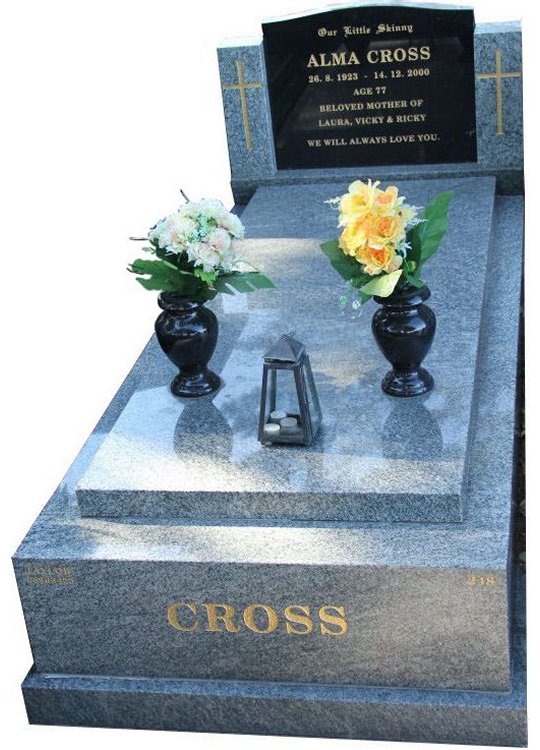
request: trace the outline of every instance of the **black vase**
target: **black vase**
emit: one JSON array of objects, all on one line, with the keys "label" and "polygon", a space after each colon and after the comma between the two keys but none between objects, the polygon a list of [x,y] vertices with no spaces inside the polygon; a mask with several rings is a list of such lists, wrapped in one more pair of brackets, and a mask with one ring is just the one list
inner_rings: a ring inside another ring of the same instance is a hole
[{"label": "black vase", "polygon": [[418,289],[409,285],[385,298],[374,296],[375,301],[382,306],[373,316],[372,329],[376,341],[383,354],[392,365],[392,369],[385,376],[382,382],[382,390],[390,395],[404,397],[420,395],[430,391],[435,383],[429,372],[420,366],[430,349],[436,329],[436,319],[433,310],[423,303],[430,297],[430,290],[425,286]]},{"label": "black vase", "polygon": [[218,322],[214,313],[204,306],[203,302],[191,300],[171,292],[163,292],[159,295],[158,302],[163,311],[155,321],[155,330],[159,344],[167,356],[179,368],[179,373],[171,383],[171,390],[175,395],[188,398],[206,395],[218,389],[221,383],[219,376],[210,370],[207,365],[213,354],[218,336]]}]

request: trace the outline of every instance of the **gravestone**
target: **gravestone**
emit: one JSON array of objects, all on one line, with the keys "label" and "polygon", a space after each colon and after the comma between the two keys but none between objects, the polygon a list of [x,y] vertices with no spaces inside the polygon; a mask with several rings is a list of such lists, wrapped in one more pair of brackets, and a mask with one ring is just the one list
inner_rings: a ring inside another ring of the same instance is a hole
[{"label": "gravestone", "polygon": [[[233,191],[237,203],[246,203],[259,185],[305,184],[368,177],[385,180],[424,179],[429,176],[444,177],[475,175],[496,175],[499,193],[523,194],[523,148],[521,50],[521,31],[519,22],[476,24],[473,36],[475,94],[465,94],[469,106],[462,115],[468,118],[475,114],[476,155],[473,159],[474,133],[469,136],[469,155],[460,150],[452,163],[441,154],[441,163],[434,163],[423,154],[419,157],[421,143],[411,144],[411,161],[405,164],[394,149],[395,162],[388,164],[384,145],[368,144],[354,162],[337,166],[338,153],[343,147],[328,147],[336,161],[321,161],[317,146],[306,148],[300,157],[305,166],[293,169],[282,168],[274,132],[280,125],[270,106],[272,91],[278,84],[279,71],[267,70],[263,40],[227,41],[218,49]],[[450,49],[459,45],[460,36],[453,36],[451,44],[430,50],[430,61],[392,61],[370,70],[369,88],[379,82],[374,80],[375,69],[387,74],[386,67],[402,74],[399,78],[379,79],[383,86],[391,83],[388,100],[381,94],[341,98],[331,96],[335,82],[307,84],[304,98],[321,87],[329,104],[364,103],[407,101],[408,106],[401,114],[427,114],[426,118],[436,107],[436,99],[427,100],[428,82],[435,80],[445,89],[449,84],[448,77],[442,81],[431,73],[434,65],[449,65]],[[345,26],[371,28],[372,22],[362,22],[363,14],[377,15],[378,23],[403,27],[405,31],[383,33],[384,38],[390,40],[384,49],[418,49],[426,45],[414,34],[419,17],[437,18],[437,27],[428,33],[429,41],[437,29],[452,28],[454,33],[465,34],[460,44],[467,44],[469,20],[457,29],[456,12],[451,6],[417,7],[390,4],[361,6],[354,11],[349,24],[340,20],[339,29]],[[320,37],[326,53],[347,51],[359,49],[360,65],[342,67],[342,74],[352,73],[357,66],[362,72],[369,64],[362,55],[371,44],[371,53],[381,55],[375,27],[370,34],[357,34],[344,39],[334,51],[330,43],[335,37]],[[335,10],[291,20],[297,30],[294,47],[287,52],[292,56],[304,34],[313,34],[315,17],[317,29],[337,30],[338,24],[334,22]],[[386,124],[383,136],[429,134],[434,128],[419,129],[420,123],[408,123],[414,130],[403,130],[403,124]],[[297,91],[289,92],[288,85],[283,87],[283,108],[288,106],[296,119],[303,102]],[[464,102],[460,95],[456,101],[443,102],[440,111],[455,119]],[[470,82],[470,52],[463,51],[458,57],[460,75]],[[344,132],[355,129],[336,126],[321,129],[338,143]],[[298,56],[297,65],[303,67],[304,81],[309,74],[305,53]],[[429,76],[414,76],[413,84],[405,77],[409,71],[430,70]],[[378,125],[361,126],[367,136],[376,137]],[[420,107],[412,107],[411,98],[426,100]],[[466,11],[458,11],[458,16],[468,18]],[[350,92],[352,82],[346,82],[346,93]],[[374,149],[372,158],[365,152]],[[271,29],[275,26],[271,23],[264,28]],[[314,111],[311,103],[306,111]],[[401,113],[396,108],[387,111]],[[461,131],[462,141],[467,136]]]},{"label": "gravestone", "polygon": [[476,161],[475,81],[474,76],[474,15],[471,9],[454,10],[450,13],[437,9],[369,6],[313,14],[309,16],[264,24],[264,46],[277,169],[341,167]]},{"label": "gravestone", "polygon": [[[514,24],[475,27],[471,10],[416,5],[382,4],[319,12],[263,25],[264,41],[224,46],[219,51],[233,183],[248,238],[243,249],[278,285],[268,293],[217,299],[210,303],[220,319],[220,335],[212,366],[225,382],[218,394],[194,400],[177,399],[168,390],[174,369],[152,338],[58,489],[15,554],[14,565],[35,663],[22,687],[32,723],[279,734],[520,746],[526,743],[523,581],[511,558],[523,196],[519,112],[505,103],[520,104],[519,32]],[[454,190],[447,236],[425,271],[439,328],[427,365],[437,381],[434,391],[418,399],[392,399],[379,389],[386,366],[371,340],[369,307],[355,321],[340,312],[341,283],[318,246],[336,234],[335,216],[323,201],[345,191],[349,179],[363,175],[387,180],[400,178],[399,190],[418,206],[445,190]],[[263,356],[279,334],[292,328],[308,348],[323,412],[323,425],[311,447],[263,446],[256,440]],[[406,101],[405,107],[385,107],[384,120],[318,125],[321,106]],[[345,139],[345,145],[308,146],[320,128],[322,140]],[[348,139],[375,138],[368,155]],[[397,153],[388,139],[414,135]],[[435,131],[440,140],[424,142],[416,136]],[[426,118],[395,122],[393,113]],[[387,86],[387,93],[367,93],[374,85]]]}]

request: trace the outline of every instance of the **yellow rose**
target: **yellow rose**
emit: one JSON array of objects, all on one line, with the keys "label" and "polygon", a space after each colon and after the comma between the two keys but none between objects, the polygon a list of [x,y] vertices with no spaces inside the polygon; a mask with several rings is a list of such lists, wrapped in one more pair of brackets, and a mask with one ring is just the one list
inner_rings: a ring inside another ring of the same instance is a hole
[{"label": "yellow rose", "polygon": [[381,248],[389,244],[396,246],[405,238],[405,225],[403,221],[400,217],[392,216],[381,216],[371,215],[366,223],[369,245],[373,248]]},{"label": "yellow rose", "polygon": [[404,199],[398,197],[398,188],[395,186],[389,186],[384,191],[379,189],[376,194],[374,204],[374,210],[377,214],[382,216],[391,215],[395,215],[397,209]]},{"label": "yellow rose", "polygon": [[367,226],[365,220],[359,220],[347,224],[343,230],[339,238],[339,245],[346,255],[356,256],[357,251],[366,245],[368,240]]},{"label": "yellow rose", "polygon": [[350,223],[355,221],[362,220],[371,210],[374,204],[378,190],[379,181],[372,183],[370,179],[366,184],[359,180],[355,180],[349,187],[349,192],[343,195],[340,202],[340,211],[339,226],[346,226]]},{"label": "yellow rose", "polygon": [[401,256],[395,253],[395,248],[391,245],[387,245],[380,248],[374,248],[370,246],[365,247],[357,253],[357,260],[364,265],[364,271],[371,276],[377,275],[383,272],[390,273],[397,270],[401,267],[403,260]]}]

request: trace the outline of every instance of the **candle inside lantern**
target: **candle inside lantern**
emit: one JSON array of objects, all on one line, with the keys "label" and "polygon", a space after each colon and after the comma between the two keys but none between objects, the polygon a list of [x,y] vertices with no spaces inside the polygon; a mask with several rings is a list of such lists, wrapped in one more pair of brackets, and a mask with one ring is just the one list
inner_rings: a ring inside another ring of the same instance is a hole
[{"label": "candle inside lantern", "polygon": [[275,438],[279,435],[281,430],[279,424],[267,423],[264,427],[264,433],[265,437],[271,438]]},{"label": "candle inside lantern", "polygon": [[298,421],[296,417],[289,416],[282,419],[280,423],[281,430],[285,434],[290,434],[297,433],[299,430]]},{"label": "candle inside lantern", "polygon": [[283,419],[287,417],[287,415],[285,411],[279,410],[275,410],[270,413],[270,422],[279,425]]}]

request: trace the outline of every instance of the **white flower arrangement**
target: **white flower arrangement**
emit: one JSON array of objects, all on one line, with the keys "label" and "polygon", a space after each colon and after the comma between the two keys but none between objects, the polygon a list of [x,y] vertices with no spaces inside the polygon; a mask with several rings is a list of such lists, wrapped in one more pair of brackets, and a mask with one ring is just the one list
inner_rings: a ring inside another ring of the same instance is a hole
[{"label": "white flower arrangement", "polygon": [[273,287],[272,281],[252,267],[244,271],[246,264],[240,260],[234,249],[234,240],[244,238],[244,227],[238,216],[228,211],[220,200],[204,198],[198,201],[188,201],[174,213],[157,222],[147,234],[151,246],[144,249],[156,256],[156,260],[137,260],[127,269],[138,275],[138,281],[147,289],[175,292],[193,299],[210,299],[219,292],[231,293],[252,291],[256,289]]},{"label": "white flower arrangement", "polygon": [[150,231],[148,237],[151,243],[168,254],[184,254],[195,267],[202,267],[204,272],[215,272],[222,271],[229,273],[237,270],[238,260],[232,245],[232,240],[244,238],[244,228],[239,218],[226,210],[225,206],[217,199],[203,199],[196,202],[189,202],[179,208],[177,212],[159,221]]}]

